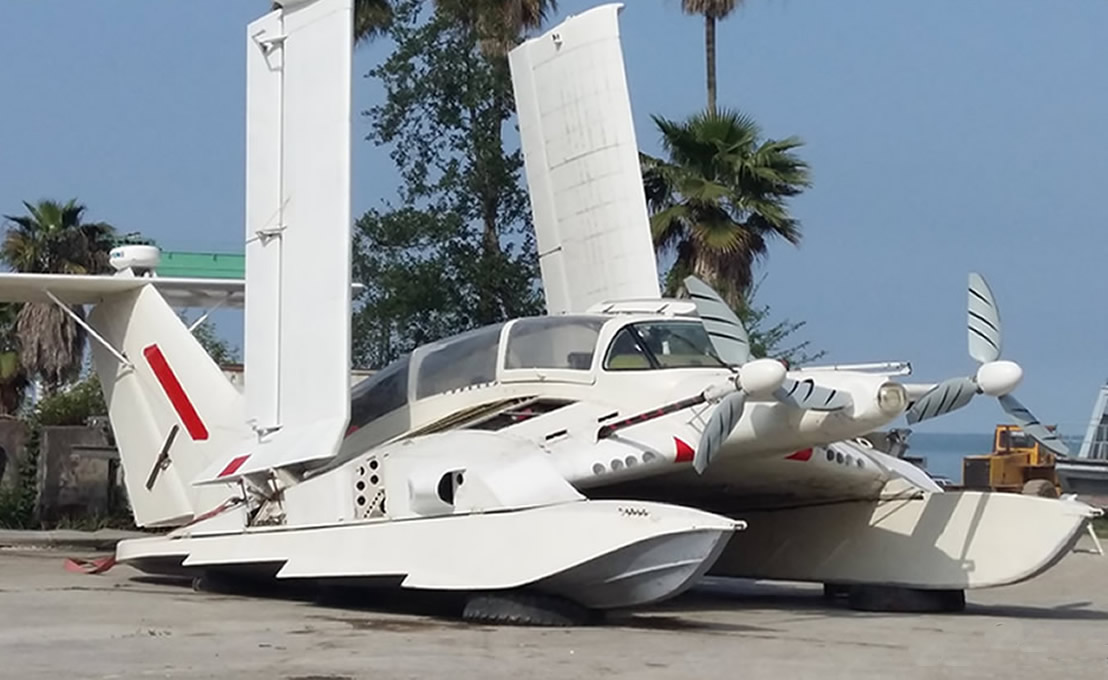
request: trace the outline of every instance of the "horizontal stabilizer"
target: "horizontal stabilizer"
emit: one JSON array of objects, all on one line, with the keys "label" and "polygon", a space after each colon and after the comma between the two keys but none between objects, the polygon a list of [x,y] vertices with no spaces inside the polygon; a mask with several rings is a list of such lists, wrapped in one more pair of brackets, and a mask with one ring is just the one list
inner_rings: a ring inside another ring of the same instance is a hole
[{"label": "horizontal stabilizer", "polygon": [[194,485],[220,484],[237,481],[244,477],[290,466],[327,459],[333,456],[341,442],[333,441],[333,435],[341,418],[335,418],[303,426],[282,428],[262,441],[244,441],[241,446],[232,448],[230,453],[209,466],[192,481]]},{"label": "horizontal stabilizer", "polygon": [[[50,293],[66,305],[95,305],[116,294],[140,289],[148,285],[153,286],[172,308],[209,308],[217,305],[222,308],[243,309],[245,297],[245,282],[241,279],[219,279],[172,277],[148,277],[96,275],[18,273],[0,273],[0,302],[41,303],[51,302]],[[352,296],[364,288],[364,284],[352,284]]]},{"label": "horizontal stabilizer", "polygon": [[62,274],[0,273],[0,302],[51,302],[50,293],[67,305],[94,305],[115,294],[137,290],[151,284],[171,306],[181,308],[211,307],[217,304],[227,308],[241,308],[244,301],[244,281],[240,279],[217,279],[84,275]]}]

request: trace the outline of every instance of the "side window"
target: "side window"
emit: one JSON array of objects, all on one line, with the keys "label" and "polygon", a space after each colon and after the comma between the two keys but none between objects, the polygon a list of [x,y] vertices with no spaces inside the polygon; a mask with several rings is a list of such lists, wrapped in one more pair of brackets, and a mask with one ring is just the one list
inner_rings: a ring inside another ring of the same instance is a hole
[{"label": "side window", "polygon": [[590,317],[557,316],[524,319],[517,322],[510,331],[504,369],[527,369],[538,368],[580,370],[586,371],[591,368],[597,340],[603,320]]},{"label": "side window", "polygon": [[653,368],[650,361],[637,342],[633,332],[629,327],[624,327],[616,335],[610,345],[605,360],[604,369],[613,371],[626,370],[641,370]]},{"label": "side window", "polygon": [[494,381],[496,376],[496,360],[502,323],[494,326],[479,329],[449,340],[440,347],[428,353],[419,361],[416,398],[421,399],[463,387]]},{"label": "side window", "polygon": [[357,386],[352,393],[350,427],[359,428],[405,405],[407,401],[409,359],[406,357],[397,361]]}]

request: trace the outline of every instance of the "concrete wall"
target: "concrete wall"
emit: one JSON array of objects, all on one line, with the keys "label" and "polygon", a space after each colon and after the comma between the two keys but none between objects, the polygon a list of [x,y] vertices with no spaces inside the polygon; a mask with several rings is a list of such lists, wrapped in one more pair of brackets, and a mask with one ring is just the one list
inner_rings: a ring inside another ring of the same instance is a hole
[{"label": "concrete wall", "polygon": [[19,486],[19,468],[25,454],[24,444],[26,436],[26,431],[23,423],[18,420],[7,417],[0,417],[0,488],[7,489],[13,489]]},{"label": "concrete wall", "polygon": [[75,517],[101,515],[127,508],[122,483],[122,474],[117,452],[103,429],[80,426],[44,427],[38,463],[38,493],[36,505],[36,520],[50,522],[66,516]]}]

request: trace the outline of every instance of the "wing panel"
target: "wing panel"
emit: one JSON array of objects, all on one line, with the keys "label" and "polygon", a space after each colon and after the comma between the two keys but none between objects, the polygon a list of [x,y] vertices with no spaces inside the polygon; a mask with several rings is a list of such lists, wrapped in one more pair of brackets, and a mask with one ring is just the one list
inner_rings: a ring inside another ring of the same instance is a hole
[{"label": "wing panel", "polygon": [[250,284],[244,314],[244,388],[247,419],[260,428],[272,428],[279,424],[279,391],[277,381],[279,370],[280,325],[279,312],[282,238],[281,229],[286,222],[282,207],[281,115],[284,50],[279,42],[283,29],[281,12],[272,12],[249,25],[246,56],[247,84],[245,269]]},{"label": "wing panel", "polygon": [[[619,36],[618,15],[621,4],[608,4],[573,17],[547,33],[516,48],[510,55],[527,177],[539,249],[543,257],[543,275],[549,313],[581,312],[601,300],[660,297],[657,273]],[[548,263],[555,251],[562,256]]]}]

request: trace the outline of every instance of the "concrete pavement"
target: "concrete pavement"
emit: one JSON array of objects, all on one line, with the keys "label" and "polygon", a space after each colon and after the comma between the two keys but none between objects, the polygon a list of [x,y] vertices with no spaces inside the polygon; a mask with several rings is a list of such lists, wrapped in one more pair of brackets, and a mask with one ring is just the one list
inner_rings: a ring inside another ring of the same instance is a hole
[{"label": "concrete pavement", "polygon": [[744,680],[993,678],[1042,680],[1045,676],[1079,680],[1108,677],[1108,559],[1077,552],[1042,577],[1022,585],[970,593],[968,611],[952,615],[886,615],[854,612],[822,600],[819,587],[713,580],[689,594],[653,611],[616,616],[606,626],[571,629],[536,629],[471,626],[452,618],[449,606],[391,598],[371,607],[322,606],[309,600],[256,598],[198,593],[183,585],[148,579],[123,566],[97,577],[70,573],[61,568],[67,552],[0,550],[0,678],[27,680],[67,678],[222,678],[280,680],[328,680],[449,677],[453,680],[511,678],[740,678]]}]

